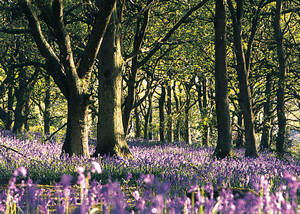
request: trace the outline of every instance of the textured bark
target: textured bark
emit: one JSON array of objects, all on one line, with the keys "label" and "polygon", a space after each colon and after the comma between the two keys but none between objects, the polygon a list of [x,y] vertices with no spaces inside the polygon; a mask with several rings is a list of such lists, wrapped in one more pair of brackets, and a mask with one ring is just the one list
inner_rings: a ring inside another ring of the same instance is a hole
[{"label": "textured bark", "polygon": [[231,16],[233,21],[234,31],[234,40],[235,50],[237,61],[237,68],[236,68],[238,76],[239,86],[239,104],[243,115],[245,130],[245,149],[246,147],[245,156],[248,157],[258,157],[254,128],[254,121],[252,109],[251,99],[251,95],[248,78],[248,72],[246,66],[245,57],[243,48],[242,33],[242,26],[243,4],[243,0],[237,0],[237,7],[236,14],[231,1],[232,0],[228,0],[229,10],[230,8]]},{"label": "textured bark", "polygon": [[276,149],[278,154],[283,155],[284,153],[284,148],[286,129],[286,121],[284,105],[285,101],[284,98],[285,94],[286,76],[285,59],[284,55],[283,38],[283,33],[281,29],[281,18],[280,18],[282,10],[282,0],[276,0],[276,7],[275,14],[274,27],[275,37],[277,45],[277,52],[279,64],[278,86],[277,93],[277,107],[278,126],[279,130],[278,131],[278,135],[276,145]]},{"label": "textured bark", "polygon": [[122,74],[123,60],[121,54],[120,34],[121,32],[120,23],[117,16],[116,6],[115,5],[111,20],[106,33],[98,56],[100,61],[99,66],[99,108],[97,132],[97,145],[96,150],[93,156],[104,155],[132,157],[125,139],[125,134],[123,126],[121,105],[122,95]]},{"label": "textured bark", "polygon": [[216,148],[214,152],[214,156],[218,158],[224,158],[227,156],[231,156],[232,152],[232,137],[231,132],[230,117],[228,95],[228,77],[227,70],[226,47],[226,14],[224,2],[223,0],[215,0],[216,7],[215,24],[215,65],[216,103],[217,122],[218,140]]}]

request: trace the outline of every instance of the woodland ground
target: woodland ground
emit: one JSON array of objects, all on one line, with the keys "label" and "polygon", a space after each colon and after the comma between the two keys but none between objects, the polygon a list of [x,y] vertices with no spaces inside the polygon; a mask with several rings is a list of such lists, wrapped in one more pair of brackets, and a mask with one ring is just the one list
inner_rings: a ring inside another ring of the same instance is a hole
[{"label": "woodland ground", "polygon": [[[191,210],[208,213],[218,210],[222,213],[238,213],[237,207],[242,207],[246,213],[259,213],[275,213],[289,210],[297,213],[298,205],[298,194],[300,166],[300,162],[297,156],[297,144],[291,145],[297,141],[297,136],[290,141],[292,150],[288,159],[278,159],[274,153],[262,152],[258,159],[244,158],[244,149],[235,149],[236,158],[226,158],[220,161],[212,157],[213,147],[202,147],[196,143],[189,145],[183,142],[175,142],[171,144],[161,144],[157,141],[129,140],[128,143],[134,158],[128,159],[109,157],[101,157],[94,159],[60,156],[62,143],[61,139],[53,139],[49,142],[43,142],[43,135],[26,133],[18,136],[8,132],[0,131],[0,144],[5,146],[0,148],[0,179],[3,186],[0,201],[2,200],[2,212],[7,211],[8,203],[7,188],[12,191],[10,195],[14,199],[16,206],[16,212],[27,208],[21,206],[30,202],[23,202],[31,193],[35,198],[30,206],[42,213],[46,210],[64,210],[60,213],[70,212],[70,207],[81,209],[85,203],[86,209],[99,208],[104,213],[120,213],[112,210],[119,210],[124,206],[124,212],[131,210],[141,213],[151,213],[154,208],[159,210],[155,213],[177,213],[171,211],[177,209],[181,214],[186,207],[187,213]],[[102,205],[97,208],[94,196],[98,195]],[[100,163],[101,173],[95,173],[95,163]],[[92,154],[96,142],[91,140],[90,149]],[[209,193],[214,190],[219,190],[213,194],[219,194],[222,200]],[[192,198],[189,205],[186,195],[190,194]],[[249,202],[253,210],[246,212]],[[26,177],[21,176],[24,172],[26,168]],[[238,198],[231,193],[239,194]],[[199,194],[191,195],[191,191]],[[99,181],[97,185],[92,180]],[[111,201],[116,197],[118,201]],[[35,183],[41,185],[35,187]],[[23,180],[24,184],[19,185]],[[68,202],[64,199],[68,197]]]}]

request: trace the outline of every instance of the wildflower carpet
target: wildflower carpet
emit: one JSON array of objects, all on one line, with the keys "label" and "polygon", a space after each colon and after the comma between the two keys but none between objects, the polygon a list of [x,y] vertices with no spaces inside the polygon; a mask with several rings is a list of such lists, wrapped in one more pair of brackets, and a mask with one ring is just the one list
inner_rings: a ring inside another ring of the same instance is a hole
[{"label": "wildflower carpet", "polygon": [[[162,145],[152,141],[135,140],[127,141],[134,158],[130,159],[111,157],[85,158],[60,156],[62,144],[59,140],[54,139],[50,142],[45,143],[40,136],[17,136],[5,131],[0,132],[0,149],[0,179],[1,183],[0,198],[0,213],[162,213],[299,213],[298,196],[300,164],[298,159],[280,160],[270,153],[262,153],[258,159],[244,158],[244,150],[235,150],[236,157],[219,160],[212,157],[213,148],[176,142]],[[92,154],[95,142],[91,141],[89,146]]]}]

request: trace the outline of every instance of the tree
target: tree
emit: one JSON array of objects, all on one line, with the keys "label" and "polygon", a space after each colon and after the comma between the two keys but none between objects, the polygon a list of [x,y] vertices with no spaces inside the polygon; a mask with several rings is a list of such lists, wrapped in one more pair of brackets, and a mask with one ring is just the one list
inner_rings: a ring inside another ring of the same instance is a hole
[{"label": "tree", "polygon": [[224,158],[232,154],[232,141],[230,121],[230,117],[228,95],[228,76],[227,71],[226,48],[226,14],[224,2],[223,0],[215,0],[216,7],[215,9],[216,13],[215,18],[215,86],[216,90],[215,94],[216,103],[217,123],[218,137],[217,146],[214,152],[214,156],[218,158]]},{"label": "tree", "polygon": [[276,0],[276,6],[274,24],[274,30],[277,47],[277,52],[279,64],[278,86],[277,93],[277,107],[278,127],[279,127],[277,140],[276,145],[277,154],[282,155],[284,154],[284,146],[286,130],[286,126],[285,107],[284,108],[285,102],[285,93],[286,75],[285,60],[283,44],[283,33],[281,29],[281,22],[282,4],[282,0]]},{"label": "tree", "polygon": [[121,53],[121,27],[120,18],[117,13],[116,5],[114,5],[111,20],[104,38],[98,57],[100,62],[99,65],[99,106],[97,133],[97,145],[96,150],[93,156],[102,155],[115,155],[119,156],[132,157],[125,139],[125,131],[123,127],[122,108],[121,110],[122,102],[122,85],[123,59]]},{"label": "tree", "polygon": [[245,137],[246,141],[245,146],[246,146],[245,157],[258,157],[258,154],[256,146],[256,141],[255,137],[252,107],[251,98],[251,94],[249,86],[248,78],[248,74],[243,47],[242,34],[242,30],[243,6],[243,0],[237,0],[237,7],[236,14],[231,1],[232,0],[228,0],[228,3],[231,14],[231,17],[233,21],[235,50],[237,62],[237,66],[236,68],[238,76],[239,86],[239,103],[243,114],[245,130]]},{"label": "tree", "polygon": [[[66,25],[66,20],[63,0],[53,0],[52,5],[47,2],[39,2],[36,8],[29,0],[18,0],[28,21],[32,36],[41,54],[47,61],[47,70],[54,80],[67,100],[68,106],[67,132],[64,144],[62,149],[66,153],[70,155],[74,154],[79,155],[89,156],[88,143],[88,134],[87,119],[89,99],[88,91],[90,78],[100,46],[114,6],[117,1],[96,1],[97,11],[93,11],[94,19],[93,28],[90,34],[89,39],[82,55],[76,60],[72,48],[71,40]],[[53,33],[59,49],[59,55],[51,45],[44,34],[41,22],[35,11],[37,7],[40,11],[48,27],[49,31]]]}]

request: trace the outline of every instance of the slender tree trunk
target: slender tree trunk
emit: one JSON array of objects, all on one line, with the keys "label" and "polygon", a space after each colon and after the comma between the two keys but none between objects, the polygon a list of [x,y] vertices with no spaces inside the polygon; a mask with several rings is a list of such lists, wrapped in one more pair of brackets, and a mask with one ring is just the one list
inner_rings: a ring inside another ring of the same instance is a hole
[{"label": "slender tree trunk", "polygon": [[[180,121],[179,117],[181,116],[177,116],[176,119],[174,134],[174,141],[180,141]],[[176,110],[177,114],[178,114],[180,106],[180,102],[176,93],[176,82],[174,81],[173,89],[173,93],[174,97]]]},{"label": "slender tree trunk", "polygon": [[12,130],[13,116],[13,104],[14,100],[13,91],[14,87],[13,86],[13,77],[10,71],[9,74],[9,80],[10,82],[8,88],[8,111],[9,112],[5,113],[7,119],[5,121],[5,129],[8,130]]},{"label": "slender tree trunk", "polygon": [[50,75],[46,74],[45,78],[46,88],[44,103],[45,104],[44,115],[44,134],[46,135],[50,133],[50,95],[51,97],[50,90]]},{"label": "slender tree trunk", "polygon": [[172,143],[174,141],[173,132],[173,123],[172,119],[173,121],[172,114],[172,90],[170,84],[167,87],[167,113],[168,117],[167,122],[167,142]]},{"label": "slender tree trunk", "polygon": [[149,123],[149,140],[153,140],[153,112],[152,107],[153,109],[152,105],[153,104],[149,105],[150,110]]},{"label": "slender tree trunk", "polygon": [[232,140],[230,120],[230,116],[228,96],[228,76],[227,71],[226,48],[226,14],[224,2],[223,0],[215,0],[216,5],[215,26],[215,68],[216,100],[216,105],[218,138],[217,146],[214,152],[214,156],[218,158],[224,158],[227,156],[231,156],[232,152]]},{"label": "slender tree trunk", "polygon": [[152,94],[149,94],[148,97],[148,106],[149,104],[147,111],[147,112],[144,118],[145,118],[144,134],[144,139],[145,139],[149,140],[150,138],[150,131],[149,132],[148,128],[150,124],[150,128],[151,130],[151,123],[153,122],[150,122],[151,113],[152,109]]},{"label": "slender tree trunk", "polygon": [[244,140],[243,124],[243,115],[241,111],[240,110],[236,110],[238,111],[238,127],[237,132],[236,147],[239,148],[243,148],[245,147]]},{"label": "slender tree trunk", "polygon": [[136,127],[135,138],[138,139],[141,137],[141,131],[140,124],[140,120],[139,116],[138,107],[136,107],[134,112],[135,114],[135,125]]},{"label": "slender tree trunk", "polygon": [[99,110],[97,132],[97,144],[96,151],[93,156],[102,155],[114,155],[128,157],[132,157],[125,139],[125,134],[123,126],[121,103],[122,99],[122,74],[123,60],[121,54],[121,40],[120,34],[121,28],[119,20],[117,16],[116,7],[115,5],[110,23],[108,27],[98,56],[100,61],[99,70]]},{"label": "slender tree trunk", "polygon": [[163,143],[165,142],[165,124],[164,107],[166,93],[165,86],[163,85],[161,85],[161,94],[159,100],[159,120],[160,118],[159,126],[160,142]]},{"label": "slender tree trunk", "polygon": [[[138,56],[134,56],[132,60],[132,64],[128,84],[128,94],[125,100],[125,106],[123,114],[123,124],[125,131],[126,134],[127,132],[128,126],[132,110],[134,107],[135,100],[135,96],[136,78],[138,70]],[[134,41],[134,45],[133,49],[134,52],[138,52],[142,46],[142,44],[148,24],[149,18],[149,9],[145,11],[143,15],[143,19],[139,18],[138,17]]]},{"label": "slender tree trunk", "polygon": [[202,93],[202,97],[203,99],[202,104],[202,108],[200,109],[201,113],[201,118],[203,122],[203,127],[202,144],[204,146],[208,146],[209,142],[209,131],[208,118],[208,114],[207,110],[208,106],[207,93],[207,87],[206,83],[208,81],[204,78],[202,81],[202,88],[203,86]]},{"label": "slender tree trunk", "polygon": [[193,143],[191,141],[190,126],[190,115],[189,117],[190,111],[189,113],[190,105],[190,96],[188,96],[187,101],[185,108],[185,115],[184,113],[185,117],[184,121],[185,123],[185,134],[184,138],[185,137],[184,141],[189,144]]},{"label": "slender tree trunk", "polygon": [[271,98],[270,100],[271,92],[271,75],[272,74],[268,73],[266,79],[266,88],[265,93],[266,101],[264,105],[264,120],[263,122],[264,124],[262,132],[261,145],[260,144],[261,149],[265,149],[269,150],[270,149],[270,145],[271,123],[271,114],[270,110],[271,104],[270,105]]},{"label": "slender tree trunk", "polygon": [[246,149],[245,154],[246,157],[258,157],[254,128],[254,123],[251,100],[251,94],[249,86],[248,77],[248,73],[246,68],[245,57],[243,48],[242,35],[242,25],[243,5],[242,0],[237,0],[237,7],[236,16],[232,5],[231,0],[228,1],[234,26],[234,39],[235,49],[237,60],[237,71],[239,83],[239,90],[240,88],[239,96],[239,102],[243,116],[245,129],[245,137],[246,141],[245,145]]},{"label": "slender tree trunk", "polygon": [[277,94],[277,109],[278,125],[279,129],[278,132],[278,136],[276,144],[276,148],[277,152],[280,156],[284,154],[284,148],[286,129],[286,121],[284,105],[285,101],[284,102],[286,76],[285,59],[284,55],[283,38],[283,33],[281,29],[281,18],[280,18],[282,10],[282,0],[276,0],[276,7],[274,25],[275,36],[277,45],[277,52],[279,63],[278,87]]}]

